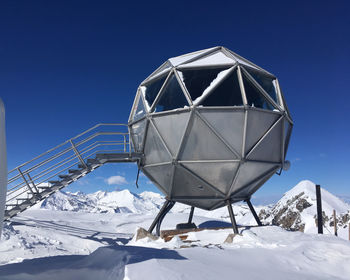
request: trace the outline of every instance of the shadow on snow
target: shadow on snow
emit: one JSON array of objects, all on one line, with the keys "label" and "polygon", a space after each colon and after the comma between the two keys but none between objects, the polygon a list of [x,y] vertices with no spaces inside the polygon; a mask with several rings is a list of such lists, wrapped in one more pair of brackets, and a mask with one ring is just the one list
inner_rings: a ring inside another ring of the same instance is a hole
[{"label": "shadow on snow", "polygon": [[15,279],[18,280],[48,280],[65,280],[82,279],[86,280],[93,279],[117,279],[115,280],[124,279],[125,265],[142,262],[152,259],[184,260],[186,259],[173,250],[149,248],[134,246],[123,246],[113,245],[115,246],[101,247],[89,255],[80,255],[58,256],[40,258],[25,260],[21,263],[11,264],[0,266],[0,279],[5,280]]}]

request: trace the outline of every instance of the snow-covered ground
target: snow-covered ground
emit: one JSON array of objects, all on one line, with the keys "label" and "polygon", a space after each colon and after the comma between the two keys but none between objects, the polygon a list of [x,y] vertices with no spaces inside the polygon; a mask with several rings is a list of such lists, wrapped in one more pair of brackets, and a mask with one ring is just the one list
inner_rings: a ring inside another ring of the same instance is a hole
[{"label": "snow-covered ground", "polygon": [[[229,279],[237,277],[248,279],[350,279],[350,241],[329,234],[325,235],[315,235],[313,190],[311,181],[304,181],[285,194],[275,206],[257,207],[257,212],[264,217],[264,223],[271,222],[285,221],[292,215],[294,226],[304,224],[303,229],[308,234],[298,231],[289,231],[277,226],[256,227],[255,222],[247,207],[242,204],[235,204],[234,209],[238,223],[241,235],[235,236],[232,243],[223,242],[233,230],[207,230],[189,234],[185,242],[176,237],[169,242],[159,239],[155,241],[148,238],[137,240],[132,238],[138,227],[148,228],[163,201],[161,195],[148,192],[136,195],[127,191],[111,192],[98,192],[93,194],[71,193],[60,192],[14,218],[12,224],[5,226],[0,247],[0,279],[122,279]],[[195,209],[194,222],[201,227],[220,222],[228,225],[229,219],[225,208],[210,212]],[[176,224],[187,221],[189,206],[177,204],[166,217],[162,225],[162,229],[173,229]],[[322,189],[325,214],[335,209],[343,216],[348,213],[350,206]],[[294,219],[297,210],[299,221]]]}]

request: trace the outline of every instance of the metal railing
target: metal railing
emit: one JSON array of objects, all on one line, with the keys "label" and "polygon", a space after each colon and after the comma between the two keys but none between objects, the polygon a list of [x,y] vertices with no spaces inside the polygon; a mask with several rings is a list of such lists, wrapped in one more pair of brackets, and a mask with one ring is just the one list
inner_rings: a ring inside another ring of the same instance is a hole
[{"label": "metal railing", "polygon": [[41,189],[51,187],[53,180],[63,180],[59,175],[64,176],[71,172],[70,168],[77,168],[78,166],[83,170],[89,171],[87,160],[95,158],[96,154],[101,153],[127,153],[131,155],[132,149],[127,125],[123,124],[107,123],[100,123],[87,130],[28,161],[14,168],[8,172],[8,182],[6,202],[6,210],[16,207],[18,201],[32,198],[39,194]]}]

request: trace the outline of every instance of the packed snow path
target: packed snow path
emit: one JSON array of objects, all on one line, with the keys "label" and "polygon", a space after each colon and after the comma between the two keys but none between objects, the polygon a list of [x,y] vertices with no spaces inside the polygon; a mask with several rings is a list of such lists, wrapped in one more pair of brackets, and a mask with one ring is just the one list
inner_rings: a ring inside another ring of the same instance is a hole
[{"label": "packed snow path", "polygon": [[[88,213],[45,210],[30,210],[20,216],[17,225],[5,228],[3,240],[0,245],[0,279],[38,280],[43,279],[131,279],[230,279],[235,276],[247,279],[350,279],[350,242],[330,235],[305,234],[300,232],[289,232],[275,226],[255,227],[240,227],[241,236],[236,236],[231,244],[223,243],[227,236],[233,230],[205,231],[190,234],[188,238],[193,243],[185,243],[176,238],[166,244],[163,240],[152,241],[146,238],[136,241],[130,239],[138,226],[148,227],[155,215],[133,214]],[[179,213],[170,213],[164,221],[164,228],[173,228],[176,223],[186,220],[187,214]],[[194,220],[198,225],[208,221],[207,217],[195,216]]]}]

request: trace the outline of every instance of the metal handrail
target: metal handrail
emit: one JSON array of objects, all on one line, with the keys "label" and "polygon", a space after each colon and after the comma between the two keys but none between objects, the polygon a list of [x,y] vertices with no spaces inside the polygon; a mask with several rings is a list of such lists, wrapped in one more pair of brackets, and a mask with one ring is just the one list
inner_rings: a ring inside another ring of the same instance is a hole
[{"label": "metal handrail", "polygon": [[14,168],[7,173],[10,173],[17,170],[15,169],[22,167],[27,164],[53,151],[58,148],[63,146],[63,145],[68,143],[71,141],[72,141],[93,130],[100,126],[121,126],[128,127],[127,124],[113,123],[100,123],[96,125],[73,137],[58,145],[41,154],[34,158]]},{"label": "metal handrail", "polygon": [[[36,187],[59,175],[80,163],[84,166],[86,166],[85,160],[101,152],[106,153],[124,152],[131,153],[130,133],[128,129],[126,133],[119,130],[122,128],[127,128],[127,124],[111,123],[100,123],[92,127],[41,154],[9,171],[8,174],[13,174],[15,171],[18,172],[8,179],[7,203],[10,201],[19,201],[15,198],[22,197],[26,192],[28,199],[28,194],[34,196],[38,190]],[[101,128],[106,127],[115,127],[119,129],[111,131],[105,131]],[[96,139],[99,137],[105,137],[107,136],[117,138],[112,140],[110,139]],[[77,141],[74,144],[73,140]],[[121,146],[121,149],[116,148]],[[98,129],[100,131],[93,131]]]}]

